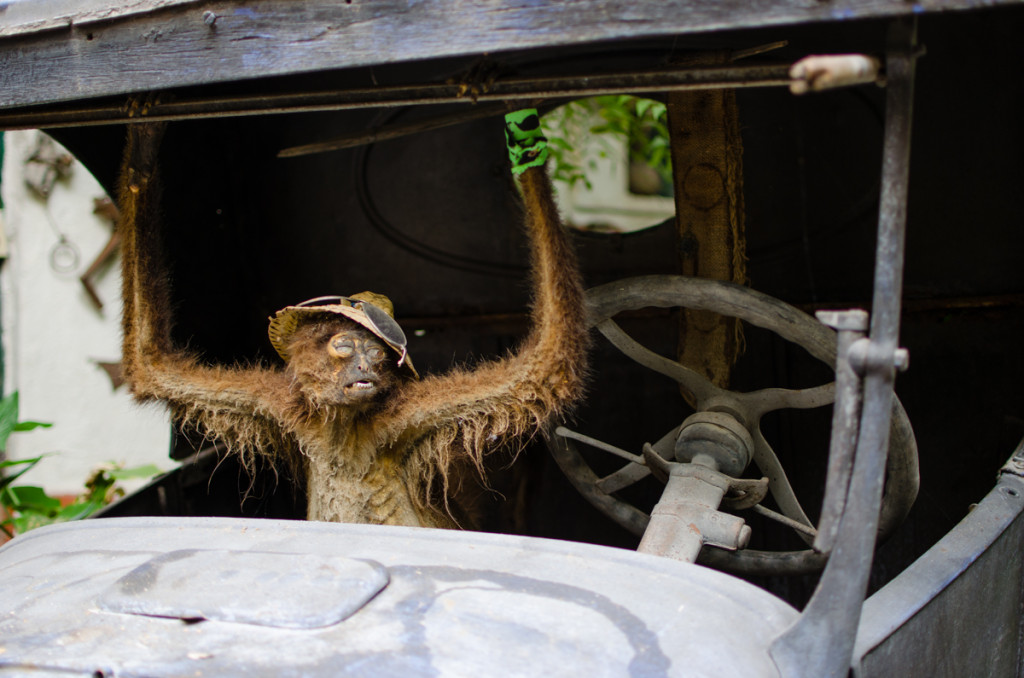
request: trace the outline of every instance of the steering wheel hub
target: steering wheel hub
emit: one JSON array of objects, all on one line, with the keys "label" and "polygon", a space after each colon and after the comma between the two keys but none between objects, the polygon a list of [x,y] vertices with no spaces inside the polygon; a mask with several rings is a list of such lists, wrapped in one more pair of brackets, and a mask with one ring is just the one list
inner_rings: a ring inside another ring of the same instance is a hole
[{"label": "steering wheel hub", "polygon": [[684,421],[675,442],[674,455],[677,462],[692,462],[699,456],[712,461],[716,469],[727,476],[738,477],[746,468],[752,458],[754,443],[750,433],[731,415],[721,412],[711,412],[704,411],[693,414]]}]

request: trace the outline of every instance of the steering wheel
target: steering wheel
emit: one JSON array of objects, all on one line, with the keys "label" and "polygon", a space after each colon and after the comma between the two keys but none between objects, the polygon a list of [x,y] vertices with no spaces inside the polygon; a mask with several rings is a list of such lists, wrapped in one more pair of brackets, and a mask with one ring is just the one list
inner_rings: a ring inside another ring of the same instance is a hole
[{"label": "steering wheel", "polygon": [[[749,432],[752,443],[752,460],[768,480],[767,485],[782,515],[764,508],[758,511],[794,528],[808,544],[813,542],[814,530],[798,500],[775,453],[759,429],[763,414],[782,408],[815,408],[834,402],[834,382],[804,390],[773,388],[744,393],[719,388],[695,371],[655,353],[630,338],[611,318],[618,313],[648,307],[666,308],[683,307],[729,315],[771,331],[807,350],[811,355],[832,367],[836,366],[836,333],[805,313],[765,294],[728,282],[679,276],[645,276],[609,283],[589,290],[586,294],[591,327],[596,327],[613,345],[637,363],[676,380],[696,405],[697,416],[730,416]],[[652,472],[640,457],[562,427],[555,431],[548,428],[546,438],[554,458],[571,483],[587,500],[627,530],[642,536],[650,516],[613,495]],[[918,484],[917,444],[909,421],[901,404],[894,398],[886,481],[879,523],[879,539],[884,539],[903,521],[916,496]],[[800,574],[822,569],[828,556],[810,549],[794,551],[729,550],[703,548],[698,562],[731,572],[767,575]],[[577,440],[629,460],[628,465],[600,479],[578,451]],[[661,457],[672,460],[678,426],[651,446]],[[733,503],[747,508],[752,502],[741,500]]]}]

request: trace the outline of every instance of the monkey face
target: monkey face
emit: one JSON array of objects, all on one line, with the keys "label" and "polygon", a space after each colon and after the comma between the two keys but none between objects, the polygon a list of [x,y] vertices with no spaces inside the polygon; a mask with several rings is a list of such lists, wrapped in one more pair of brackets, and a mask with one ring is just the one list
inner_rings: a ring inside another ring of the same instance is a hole
[{"label": "monkey face", "polygon": [[370,332],[361,330],[344,330],[332,336],[327,343],[327,352],[333,359],[333,369],[334,381],[341,389],[346,401],[357,402],[363,399],[371,399],[381,392],[382,378],[390,372],[386,363],[391,352],[385,344]]},{"label": "monkey face", "polygon": [[295,332],[295,340],[290,344],[291,359],[288,365],[294,372],[305,394],[318,405],[339,406],[366,406],[378,401],[395,385],[397,377],[394,352],[372,332],[344,319],[308,323]]}]

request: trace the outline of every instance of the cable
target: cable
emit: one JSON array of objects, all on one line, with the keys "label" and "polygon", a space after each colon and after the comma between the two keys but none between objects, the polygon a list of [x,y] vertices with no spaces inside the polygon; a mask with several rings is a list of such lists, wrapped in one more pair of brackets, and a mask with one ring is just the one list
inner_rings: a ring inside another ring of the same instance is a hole
[{"label": "cable", "polygon": [[[397,247],[428,261],[445,267],[476,274],[514,279],[519,279],[526,275],[528,269],[523,266],[501,262],[490,262],[447,251],[425,243],[407,234],[392,224],[380,213],[369,189],[368,182],[371,149],[377,144],[368,144],[359,148],[354,161],[354,173],[358,200],[372,227],[386,239]],[[377,125],[390,123],[410,109],[406,108],[384,115]]]}]

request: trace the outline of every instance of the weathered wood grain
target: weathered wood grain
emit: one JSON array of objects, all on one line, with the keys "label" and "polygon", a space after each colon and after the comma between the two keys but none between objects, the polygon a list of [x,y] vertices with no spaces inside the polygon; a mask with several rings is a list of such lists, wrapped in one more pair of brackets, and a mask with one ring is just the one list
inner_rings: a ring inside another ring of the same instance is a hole
[{"label": "weathered wood grain", "polygon": [[0,4],[0,37],[28,34],[58,28],[69,28],[73,25],[81,26],[96,22],[106,21],[131,15],[145,13],[171,6],[199,2],[199,0],[120,0],[116,3],[109,0],[9,0]]},{"label": "weathered wood grain", "polygon": [[1019,4],[1022,0],[679,0],[625,3],[600,0],[326,0],[316,2],[296,0],[223,1],[180,4],[98,23],[79,24],[0,39],[0,108],[47,103],[297,73],[413,61],[439,57],[493,53],[544,46],[561,46],[631,38],[667,36],[807,22],[828,22]]}]

